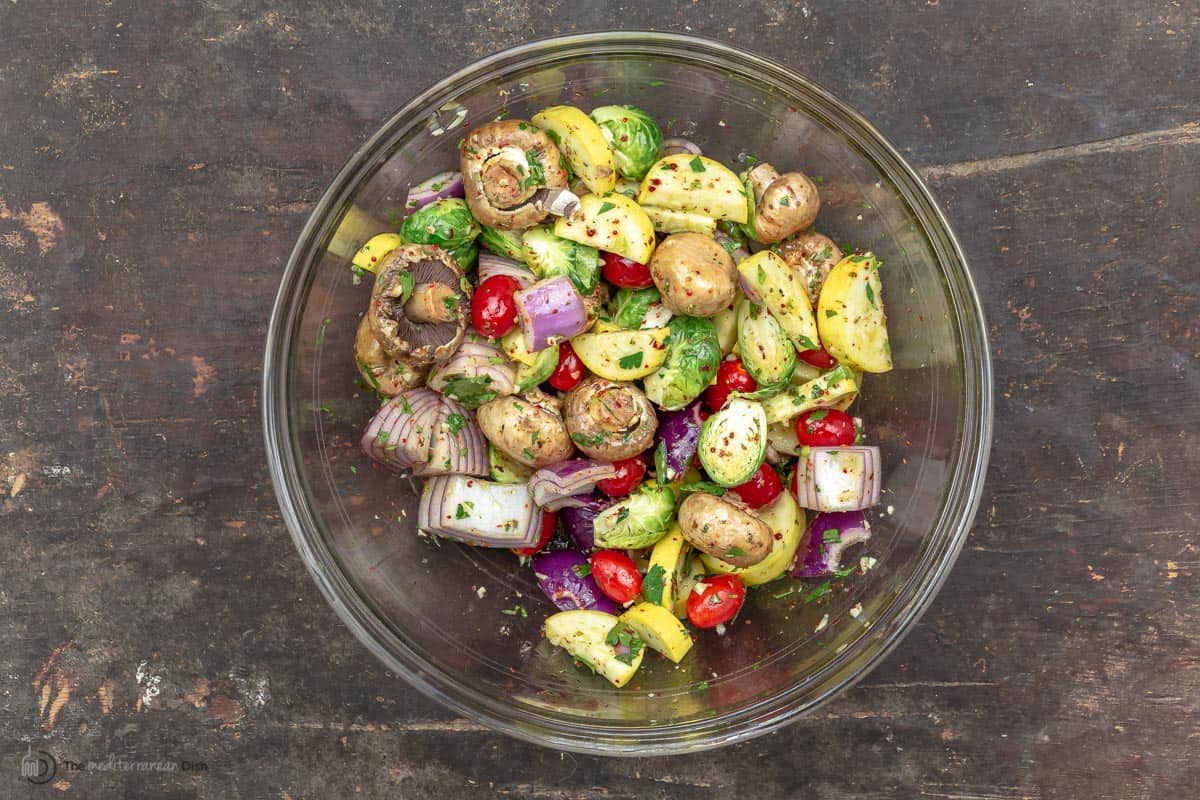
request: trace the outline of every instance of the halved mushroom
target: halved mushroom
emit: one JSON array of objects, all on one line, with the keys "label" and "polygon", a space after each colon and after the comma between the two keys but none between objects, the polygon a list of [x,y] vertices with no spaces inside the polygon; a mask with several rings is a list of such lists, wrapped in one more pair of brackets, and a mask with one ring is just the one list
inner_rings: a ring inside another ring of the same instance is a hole
[{"label": "halved mushroom", "polygon": [[462,279],[462,273],[454,259],[444,250],[434,245],[404,245],[392,251],[380,266],[367,315],[372,332],[386,354],[415,366],[425,366],[446,360],[453,354],[463,338],[471,299],[470,284]]},{"label": "halved mushroom", "polygon": [[801,172],[778,173],[770,164],[764,162],[756,165],[746,173],[746,182],[753,195],[755,206],[753,216],[754,240],[766,244],[779,242],[791,235],[808,227],[816,220],[820,206],[820,197],[815,183]]},{"label": "halved mushroom", "polygon": [[700,492],[689,495],[678,508],[678,521],[683,538],[699,550],[737,567],[749,567],[765,559],[772,549],[774,535],[767,523],[748,512],[731,492],[721,497]]},{"label": "halved mushroom", "polygon": [[723,246],[710,236],[692,232],[671,234],[658,244],[648,265],[651,276],[661,295],[663,304],[671,313],[699,317],[708,317],[725,308],[733,298],[737,288],[737,273],[733,259]]},{"label": "halved mushroom", "polygon": [[522,395],[498,398],[481,405],[476,413],[476,418],[485,437],[497,448],[510,458],[529,467],[538,468],[567,460],[572,456],[574,449],[556,399],[537,389],[533,389]]},{"label": "halved mushroom", "polygon": [[564,416],[571,439],[580,450],[589,457],[607,461],[615,461],[632,457],[650,447],[657,427],[657,418],[652,405],[643,392],[631,383],[616,382],[590,375],[566,395],[564,402]]},{"label": "halved mushroom", "polygon": [[460,166],[464,178],[465,198],[474,217],[482,224],[502,230],[527,228],[543,220],[556,202],[572,199],[552,190],[566,190],[568,182],[562,154],[546,133],[526,120],[509,119],[485,124],[473,130],[460,145]]},{"label": "halved mushroom", "polygon": [[363,379],[383,396],[393,397],[406,390],[422,384],[425,380],[426,370],[420,367],[415,367],[406,360],[388,355],[382,348],[371,327],[368,317],[364,315],[357,329],[354,348],[355,360]]},{"label": "halved mushroom", "polygon": [[800,279],[815,309],[819,293],[829,272],[845,255],[829,236],[815,232],[805,232],[781,244],[778,249],[779,255],[789,264]]}]

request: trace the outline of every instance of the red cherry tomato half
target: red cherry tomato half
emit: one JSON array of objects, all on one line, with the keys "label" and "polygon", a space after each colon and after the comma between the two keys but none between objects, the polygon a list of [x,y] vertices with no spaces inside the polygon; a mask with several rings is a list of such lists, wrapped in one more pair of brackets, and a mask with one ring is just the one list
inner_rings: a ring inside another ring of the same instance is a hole
[{"label": "red cherry tomato half", "polygon": [[734,618],[744,602],[746,591],[741,581],[735,574],[705,577],[687,598],[687,614],[690,621],[699,628],[712,628],[728,622]]},{"label": "red cherry tomato half", "polygon": [[558,391],[566,392],[576,387],[581,381],[585,372],[585,368],[570,343],[563,341],[559,347],[559,353],[558,364],[548,380],[551,386]]},{"label": "red cherry tomato half", "polygon": [[557,512],[543,510],[543,522],[538,541],[535,546],[527,548],[513,548],[512,550],[515,554],[523,556],[531,556],[542,550],[554,535],[557,525]]},{"label": "red cherry tomato half", "polygon": [[623,604],[637,598],[641,594],[642,578],[634,563],[626,553],[618,550],[599,550],[590,557],[591,574],[602,592],[615,601]]},{"label": "red cherry tomato half", "polygon": [[836,361],[823,346],[817,349],[802,351],[797,354],[799,358],[814,367],[824,370],[829,369],[836,365]]},{"label": "red cherry tomato half", "polygon": [[613,462],[616,473],[614,477],[598,481],[595,485],[598,489],[611,497],[623,497],[629,494],[644,478],[646,471],[646,465],[641,455]]},{"label": "red cherry tomato half", "polygon": [[497,338],[511,331],[516,326],[517,312],[514,295],[521,288],[519,283],[514,277],[503,275],[495,275],[480,283],[472,299],[472,319],[475,329],[489,338]]},{"label": "red cherry tomato half", "polygon": [[756,474],[748,481],[731,489],[751,508],[757,509],[772,503],[782,492],[782,481],[774,469],[768,464],[764,462]]},{"label": "red cherry tomato half", "polygon": [[800,415],[796,422],[796,432],[799,443],[805,446],[845,446],[854,444],[856,433],[853,418],[844,412],[834,409],[816,409]]},{"label": "red cherry tomato half", "polygon": [[611,252],[603,252],[603,258],[604,262],[603,275],[607,281],[621,288],[638,289],[648,288],[654,284],[647,266]]},{"label": "red cherry tomato half", "polygon": [[730,394],[735,391],[742,392],[751,392],[757,390],[757,383],[744,366],[740,359],[736,358],[721,362],[714,382],[707,389],[705,395],[706,403],[714,412],[720,410],[726,403]]}]

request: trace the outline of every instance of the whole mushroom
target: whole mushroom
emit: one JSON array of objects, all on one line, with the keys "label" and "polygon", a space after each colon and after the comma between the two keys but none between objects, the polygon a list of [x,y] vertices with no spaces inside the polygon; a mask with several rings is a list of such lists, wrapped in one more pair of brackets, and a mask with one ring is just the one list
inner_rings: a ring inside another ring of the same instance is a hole
[{"label": "whole mushroom", "polygon": [[462,273],[454,259],[444,250],[434,245],[403,245],[392,251],[380,266],[367,315],[370,327],[383,351],[388,355],[414,366],[425,366],[446,360],[454,353],[464,336],[471,299],[470,284],[462,279]]},{"label": "whole mushroom", "polygon": [[699,317],[708,317],[725,308],[733,298],[737,288],[737,271],[732,257],[713,237],[693,232],[671,234],[658,244],[648,265],[651,276],[661,295],[663,304],[671,313]]},{"label": "whole mushroom", "polygon": [[689,494],[679,507],[678,520],[683,537],[694,547],[736,567],[749,567],[765,559],[772,549],[774,535],[767,524],[750,513],[728,493],[720,497],[700,492]]},{"label": "whole mushroom", "polygon": [[815,309],[818,297],[826,277],[832,269],[844,256],[843,252],[829,237],[817,232],[805,232],[781,244],[778,249],[779,255],[788,263],[799,278]]},{"label": "whole mushroom", "polygon": [[820,198],[816,184],[803,173],[791,172],[780,174],[769,164],[764,162],[756,165],[746,173],[746,181],[754,199],[753,228],[754,240],[766,244],[780,242],[789,236],[810,226],[816,219],[820,206]]},{"label": "whole mushroom", "polygon": [[592,458],[608,461],[627,459],[651,447],[657,424],[657,417],[652,405],[644,393],[631,383],[616,382],[590,375],[567,394],[564,401],[564,415],[570,438],[583,453]]},{"label": "whole mushroom", "polygon": [[467,135],[460,146],[460,167],[464,178],[465,198],[474,217],[482,224],[501,230],[523,229],[540,222],[553,210],[566,211],[555,203],[569,204],[574,195],[566,191],[568,183],[565,161],[557,147],[545,132],[526,120],[510,119],[483,124]]},{"label": "whole mushroom", "polygon": [[522,395],[499,398],[481,405],[476,413],[476,419],[485,437],[497,448],[510,458],[529,467],[538,468],[567,460],[574,454],[574,447],[555,398],[537,389],[533,389]]},{"label": "whole mushroom", "polygon": [[408,389],[422,384],[425,378],[426,370],[420,367],[415,367],[403,358],[390,356],[382,348],[371,327],[368,317],[364,316],[360,322],[356,334],[354,348],[355,361],[364,380],[382,395],[388,397],[393,397]]}]

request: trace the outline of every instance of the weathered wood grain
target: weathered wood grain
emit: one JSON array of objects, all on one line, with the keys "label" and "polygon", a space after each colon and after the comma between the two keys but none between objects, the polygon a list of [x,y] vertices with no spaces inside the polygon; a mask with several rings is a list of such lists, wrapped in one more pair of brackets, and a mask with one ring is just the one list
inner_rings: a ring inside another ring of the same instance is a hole
[{"label": "weathered wood grain", "polygon": [[[203,760],[204,773],[59,773],[64,797],[324,798],[344,796],[570,798],[1130,798],[1193,797],[1200,788],[1200,664],[1196,476],[1200,474],[1200,265],[1199,15],[1187,2],[904,3],[590,4],[481,1],[459,8],[404,2],[31,2],[0,3],[0,576],[0,797],[47,793],[18,779],[27,744],[73,760]],[[305,573],[279,520],[258,440],[260,346],[279,271],[311,204],[351,150],[412,93],[480,54],[536,36],[605,26],[690,30],[752,48],[802,70],[860,108],[925,172],[967,248],[990,321],[997,372],[997,437],[983,508],[963,556],[932,610],[883,667],[816,717],[757,741],[700,757],[611,761],[535,749],[455,718],[389,675],[339,624]]]}]

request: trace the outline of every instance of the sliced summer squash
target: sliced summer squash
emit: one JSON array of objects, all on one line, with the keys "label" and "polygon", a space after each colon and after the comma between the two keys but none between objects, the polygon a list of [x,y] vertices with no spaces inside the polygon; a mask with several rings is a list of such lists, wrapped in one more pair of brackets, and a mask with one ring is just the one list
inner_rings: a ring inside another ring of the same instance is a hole
[{"label": "sliced summer squash", "polygon": [[886,324],[887,320],[883,302],[878,259],[871,253],[846,256],[830,271],[819,294],[817,316],[821,340],[828,352],[843,364],[865,372],[880,373],[892,370],[892,359]]},{"label": "sliced summer squash", "polygon": [[792,269],[780,256],[769,250],[763,250],[741,261],[737,267],[740,274],[757,292],[766,306],[790,338],[797,351],[815,350],[820,347],[818,328],[809,299],[800,280]]},{"label": "sliced summer squash", "polygon": [[638,200],[640,204],[698,214],[714,219],[722,219],[740,223],[746,222],[748,214],[748,203],[746,191],[736,174],[717,161],[688,153],[665,156],[652,166],[642,181]]},{"label": "sliced summer squash", "polygon": [[612,192],[616,186],[617,174],[612,153],[599,126],[583,111],[573,106],[561,105],[547,108],[534,115],[531,122],[546,131],[559,147],[575,175],[581,179],[591,192],[598,193]]},{"label": "sliced summer squash", "polygon": [[632,678],[643,660],[644,647],[637,648],[624,657],[619,656],[616,647],[607,641],[612,630],[621,623],[616,616],[604,612],[591,610],[570,610],[553,614],[545,620],[543,628],[546,638],[551,644],[564,648],[573,657],[607,679],[616,687],[621,688]]},{"label": "sliced summer squash", "polygon": [[644,377],[655,371],[666,359],[665,341],[670,331],[666,328],[640,330],[622,330],[600,333],[588,333],[574,337],[570,343],[578,357],[591,372],[608,380],[628,382]]},{"label": "sliced summer squash", "polygon": [[577,211],[569,217],[559,217],[554,226],[554,235],[620,255],[642,264],[648,263],[656,243],[654,227],[646,213],[631,199],[619,193],[587,194],[581,197]]},{"label": "sliced summer squash", "polygon": [[648,647],[660,653],[674,663],[678,663],[688,653],[692,646],[692,640],[682,622],[667,608],[653,603],[643,602],[634,606],[620,616],[619,620],[633,629]]}]

